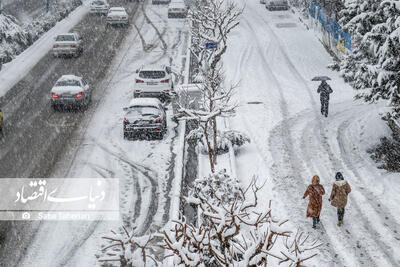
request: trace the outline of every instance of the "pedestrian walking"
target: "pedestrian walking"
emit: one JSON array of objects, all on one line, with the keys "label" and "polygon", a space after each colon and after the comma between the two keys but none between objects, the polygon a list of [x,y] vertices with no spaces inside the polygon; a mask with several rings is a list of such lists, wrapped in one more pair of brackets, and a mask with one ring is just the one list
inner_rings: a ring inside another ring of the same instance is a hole
[{"label": "pedestrian walking", "polygon": [[312,218],[313,220],[313,228],[316,228],[316,224],[320,222],[320,215],[322,207],[322,197],[325,193],[324,187],[320,184],[320,179],[318,175],[314,175],[312,179],[312,184],[310,184],[304,194],[303,199],[307,197],[308,195],[309,199],[306,216]]},{"label": "pedestrian walking", "polygon": [[329,200],[331,203],[331,205],[337,208],[338,224],[339,227],[343,224],[343,220],[345,211],[345,206],[347,205],[347,201],[348,195],[351,191],[351,187],[350,186],[346,180],[345,181],[341,172],[337,172],[335,176],[336,181],[333,184],[332,189]]},{"label": "pedestrian walking", "polygon": [[318,88],[316,92],[320,94],[321,110],[321,114],[325,116],[326,118],[328,115],[328,111],[330,94],[334,92],[333,91],[329,85],[325,80],[322,80],[321,83]]}]

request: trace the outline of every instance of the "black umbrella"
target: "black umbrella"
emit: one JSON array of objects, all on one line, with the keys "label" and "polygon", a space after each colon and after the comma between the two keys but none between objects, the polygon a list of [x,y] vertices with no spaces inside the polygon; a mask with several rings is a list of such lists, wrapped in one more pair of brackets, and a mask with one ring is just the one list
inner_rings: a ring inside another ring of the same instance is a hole
[{"label": "black umbrella", "polygon": [[323,81],[330,80],[332,79],[327,76],[317,76],[313,78],[312,81]]}]

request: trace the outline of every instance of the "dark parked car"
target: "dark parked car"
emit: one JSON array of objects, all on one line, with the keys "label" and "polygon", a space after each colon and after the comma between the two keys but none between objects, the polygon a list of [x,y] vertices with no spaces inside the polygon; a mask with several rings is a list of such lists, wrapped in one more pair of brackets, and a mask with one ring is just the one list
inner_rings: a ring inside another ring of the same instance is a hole
[{"label": "dark parked car", "polygon": [[164,135],[167,131],[167,119],[165,109],[159,99],[153,98],[134,98],[130,103],[128,107],[124,108],[125,113],[123,121],[123,128],[124,138],[135,137],[140,137],[144,138],[155,137],[159,139],[163,139]]}]

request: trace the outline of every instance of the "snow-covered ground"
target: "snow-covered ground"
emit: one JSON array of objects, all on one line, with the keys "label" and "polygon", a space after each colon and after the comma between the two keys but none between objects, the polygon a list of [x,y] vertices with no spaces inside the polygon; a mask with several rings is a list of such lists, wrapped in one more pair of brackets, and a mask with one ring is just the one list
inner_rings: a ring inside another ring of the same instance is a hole
[{"label": "snow-covered ground", "polygon": [[[237,100],[241,103],[236,116],[230,120],[232,128],[247,133],[253,142],[240,150],[236,158],[238,177],[244,184],[248,184],[253,174],[259,177],[260,183],[266,181],[263,191],[262,200],[266,209],[269,198],[274,200],[274,209],[281,215],[289,217],[293,226],[312,233],[313,237],[317,237],[325,244],[320,249],[320,255],[310,261],[316,266],[400,266],[400,256],[397,252],[400,248],[400,212],[396,205],[399,201],[400,178],[398,174],[388,174],[384,171],[379,170],[366,152],[367,148],[379,142],[379,137],[390,134],[388,129],[380,119],[378,112],[382,107],[378,105],[368,105],[353,100],[353,89],[342,80],[338,74],[325,68],[332,60],[312,31],[308,31],[291,11],[268,11],[257,1],[248,1],[239,26],[230,36],[230,45],[224,61],[228,83],[241,82],[237,92]],[[307,202],[301,198],[314,173],[318,174],[326,191],[321,218],[322,224],[317,230],[311,229],[311,219],[305,218]],[[336,171],[341,171],[352,187],[343,227],[337,228],[336,209],[329,204],[328,199]],[[331,96],[329,118],[321,117],[319,97],[316,91],[318,83],[310,81],[313,77],[326,74],[333,79],[329,82],[335,92]]]},{"label": "snow-covered ground", "polygon": [[[77,137],[78,148],[74,150],[63,159],[54,175],[56,177],[108,177],[120,179],[120,204],[121,220],[112,222],[43,222],[24,259],[22,266],[99,266],[95,255],[100,253],[102,241],[101,237],[109,234],[111,230],[117,230],[123,225],[130,227],[137,226],[135,233],[142,234],[150,228],[161,228],[169,218],[170,210],[170,189],[174,175],[174,162],[178,147],[179,131],[176,123],[171,121],[172,107],[167,111],[168,119],[168,132],[162,141],[134,141],[124,140],[122,130],[123,112],[122,108],[130,102],[133,93],[132,88],[135,76],[135,70],[143,64],[172,64],[175,70],[183,70],[182,58],[186,56],[187,26],[185,20],[167,20],[167,7],[149,6],[145,8],[147,15],[160,32],[168,46],[167,50],[163,50],[160,40],[153,27],[145,22],[142,12],[137,12],[138,18],[134,20],[135,27],[131,26],[130,33],[116,56],[102,87],[95,90],[105,90],[104,98],[97,107],[93,116],[83,123],[83,130]],[[146,42],[146,52],[141,46]]]}]

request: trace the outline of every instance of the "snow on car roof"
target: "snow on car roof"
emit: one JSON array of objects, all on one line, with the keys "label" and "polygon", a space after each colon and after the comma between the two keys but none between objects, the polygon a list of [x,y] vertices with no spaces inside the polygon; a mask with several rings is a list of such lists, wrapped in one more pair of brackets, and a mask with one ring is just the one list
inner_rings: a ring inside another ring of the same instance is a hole
[{"label": "snow on car roof", "polygon": [[58,80],[58,81],[67,80],[80,80],[81,78],[81,77],[71,74],[67,74],[69,75],[62,75]]},{"label": "snow on car roof", "polygon": [[125,8],[123,7],[112,7],[108,10],[112,11],[116,11],[120,12],[124,11],[125,13]]},{"label": "snow on car roof", "polygon": [[161,105],[161,101],[155,98],[135,98],[130,101],[129,106],[156,106]]},{"label": "snow on car roof", "polygon": [[71,33],[65,33],[59,34],[56,36],[70,35],[74,35],[77,33],[73,32]]},{"label": "snow on car roof", "polygon": [[169,8],[186,8],[186,7],[185,3],[181,2],[172,2],[169,4]]}]

